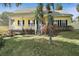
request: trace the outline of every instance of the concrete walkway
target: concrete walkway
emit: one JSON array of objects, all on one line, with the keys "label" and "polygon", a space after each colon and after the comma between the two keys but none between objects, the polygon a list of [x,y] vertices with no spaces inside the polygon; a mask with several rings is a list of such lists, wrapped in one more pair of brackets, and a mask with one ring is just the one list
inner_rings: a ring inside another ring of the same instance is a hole
[{"label": "concrete walkway", "polygon": [[[17,35],[13,37],[6,37],[3,39],[13,39],[17,41],[23,40],[27,40],[30,39],[28,40],[36,39],[34,40],[43,39],[49,40],[49,37],[46,35]],[[74,40],[67,38],[65,38],[61,36],[55,36],[57,37],[52,37],[52,40],[65,42],[69,43],[73,43],[74,44],[79,45],[79,40],[77,39],[72,39]]]}]

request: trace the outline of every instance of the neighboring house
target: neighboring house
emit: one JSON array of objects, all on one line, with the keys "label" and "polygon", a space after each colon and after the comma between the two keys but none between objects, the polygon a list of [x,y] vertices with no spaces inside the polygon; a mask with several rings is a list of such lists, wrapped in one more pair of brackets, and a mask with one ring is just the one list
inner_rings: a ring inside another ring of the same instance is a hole
[{"label": "neighboring house", "polygon": [[8,30],[8,25],[7,27],[4,23],[4,20],[0,18],[0,34],[3,34],[7,32]]},{"label": "neighboring house", "polygon": [[[10,29],[16,30],[29,29],[35,29],[35,21],[34,17],[35,19],[35,14],[34,13],[35,9],[26,9],[28,10],[23,11],[25,10],[22,11],[22,10],[18,12],[15,12],[9,15],[10,17],[9,23],[10,27]],[[64,27],[69,26],[72,20],[72,16],[74,15],[70,14],[66,14],[58,12],[53,12],[52,15],[54,15],[54,24],[58,25],[60,27]],[[45,11],[45,15],[44,17],[46,24],[47,22],[47,15]]]}]

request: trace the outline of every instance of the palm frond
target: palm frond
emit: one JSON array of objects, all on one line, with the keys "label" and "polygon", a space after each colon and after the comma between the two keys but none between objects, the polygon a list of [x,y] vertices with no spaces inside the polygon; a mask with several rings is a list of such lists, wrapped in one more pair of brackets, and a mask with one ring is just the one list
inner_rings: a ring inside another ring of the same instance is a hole
[{"label": "palm frond", "polygon": [[48,12],[48,14],[51,10],[51,6],[50,8],[51,4],[49,2],[47,5],[46,3],[46,8]]},{"label": "palm frond", "polygon": [[[12,5],[12,3],[4,3],[2,4],[6,7],[11,7]],[[16,7],[18,7],[23,3],[15,3]]]},{"label": "palm frond", "polygon": [[62,10],[63,9],[62,4],[58,3],[56,5],[56,10]]},{"label": "palm frond", "polygon": [[52,8],[54,11],[55,8],[54,3],[51,3]]},{"label": "palm frond", "polygon": [[15,4],[17,8],[18,7],[23,4],[21,3],[17,3]]},{"label": "palm frond", "polygon": [[76,7],[76,9],[79,13],[79,3]]},{"label": "palm frond", "polygon": [[7,7],[8,5],[8,3],[3,3],[3,6]]}]

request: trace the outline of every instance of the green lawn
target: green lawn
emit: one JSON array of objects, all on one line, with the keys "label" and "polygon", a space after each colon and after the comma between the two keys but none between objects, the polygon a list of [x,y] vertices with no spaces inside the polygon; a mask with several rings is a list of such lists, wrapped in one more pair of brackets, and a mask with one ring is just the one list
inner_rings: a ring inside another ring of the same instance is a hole
[{"label": "green lawn", "polygon": [[9,55],[13,56],[12,55],[18,56],[16,55],[22,56],[20,55],[27,56],[36,56],[40,55],[45,56],[53,56],[57,55],[58,56],[63,55],[64,56],[65,55],[66,56],[79,55],[79,32],[77,29],[76,31],[68,32],[63,32],[59,33],[59,35],[55,37],[52,38],[53,42],[52,43],[54,44],[50,45],[48,43],[48,39],[49,37],[48,36],[44,36],[43,34],[43,36],[33,35],[19,35],[12,37],[6,37],[4,38],[5,42],[4,46],[0,49],[0,55],[6,55],[4,56]]}]

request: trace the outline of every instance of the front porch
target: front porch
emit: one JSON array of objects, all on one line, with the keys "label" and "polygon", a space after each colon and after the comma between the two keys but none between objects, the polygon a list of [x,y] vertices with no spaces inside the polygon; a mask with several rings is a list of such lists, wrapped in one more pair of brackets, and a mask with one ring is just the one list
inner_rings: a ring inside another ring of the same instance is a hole
[{"label": "front porch", "polygon": [[[10,33],[19,34],[24,34],[22,33],[27,34],[36,34],[35,30],[36,32],[36,28],[37,24],[36,26],[36,21],[33,20],[33,22],[28,20],[28,24],[29,28],[24,28],[25,24],[24,20],[22,21],[21,19],[21,23],[18,19],[17,22],[18,26],[17,24],[18,28],[15,29],[14,27],[16,27],[16,25],[13,25],[14,21],[15,20],[11,19],[9,21],[9,29]],[[68,21],[66,20],[54,20],[54,25],[57,25],[59,31],[68,31],[72,30],[72,27],[68,25]]]}]

